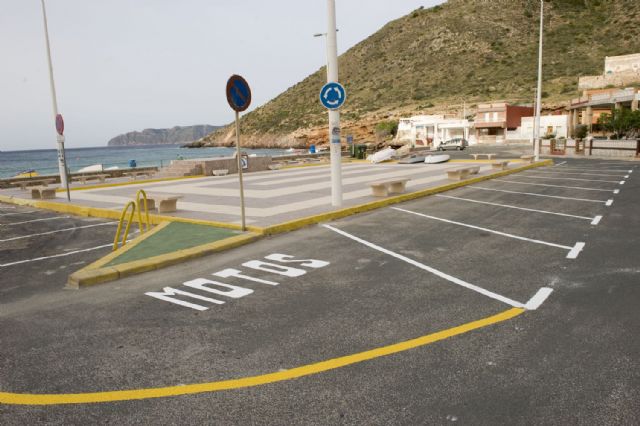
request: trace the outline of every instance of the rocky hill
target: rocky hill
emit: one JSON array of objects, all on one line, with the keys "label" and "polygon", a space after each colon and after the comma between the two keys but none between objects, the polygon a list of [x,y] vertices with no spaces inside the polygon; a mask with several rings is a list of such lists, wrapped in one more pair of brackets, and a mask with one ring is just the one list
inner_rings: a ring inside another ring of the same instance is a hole
[{"label": "rocky hill", "polygon": [[189,143],[197,140],[213,132],[221,126],[201,125],[195,125],[193,126],[186,126],[182,127],[178,126],[168,129],[146,129],[142,131],[134,131],[117,136],[108,141],[108,146],[121,146],[144,145],[167,144],[174,144]]},{"label": "rocky hill", "polygon": [[[468,112],[473,110],[478,101],[505,100],[524,103],[532,103],[537,79],[537,63],[539,0],[450,0],[440,6],[416,10],[386,25],[377,32],[350,49],[339,58],[340,81],[345,85],[348,93],[347,101],[342,110],[343,134],[352,133],[358,138],[372,138],[374,124],[383,119],[418,113],[444,112],[461,113],[464,101]],[[577,95],[578,76],[602,73],[604,57],[640,52],[640,0],[547,0],[545,4],[545,26],[543,103],[547,106],[560,104]],[[318,91],[325,81],[325,69],[322,68],[242,119],[244,144],[268,146],[283,145],[304,145],[326,140],[326,112],[318,102]],[[232,128],[223,128],[203,139],[204,143],[224,145],[234,142]]]}]

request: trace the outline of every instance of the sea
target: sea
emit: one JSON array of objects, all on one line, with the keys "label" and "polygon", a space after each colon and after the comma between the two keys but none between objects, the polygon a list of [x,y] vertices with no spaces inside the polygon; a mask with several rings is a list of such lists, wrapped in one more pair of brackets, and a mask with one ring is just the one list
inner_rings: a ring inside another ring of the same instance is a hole
[{"label": "sea", "polygon": [[[208,148],[182,148],[178,145],[149,145],[147,146],[113,147],[72,148],[65,149],[65,154],[69,170],[73,173],[84,167],[100,164],[105,168],[111,167],[128,168],[131,160],[135,161],[137,167],[160,166],[167,166],[172,160],[181,159],[204,158],[234,155],[235,148],[216,147]],[[47,175],[58,174],[57,149],[41,150],[7,151],[0,152],[0,178],[12,177],[24,171],[34,170],[40,175]],[[286,149],[243,149],[243,151],[260,156],[270,156],[287,155]]]}]

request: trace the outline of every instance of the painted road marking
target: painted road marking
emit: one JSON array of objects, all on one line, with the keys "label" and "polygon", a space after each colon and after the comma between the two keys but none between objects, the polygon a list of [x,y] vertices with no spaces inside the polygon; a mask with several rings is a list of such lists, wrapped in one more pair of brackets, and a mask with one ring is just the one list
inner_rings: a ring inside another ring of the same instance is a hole
[{"label": "painted road marking", "polygon": [[[620,175],[609,174],[593,173],[578,173],[558,171],[531,170],[527,170],[528,174],[533,174],[531,173],[540,174],[545,174],[560,175],[558,174],[567,175],[580,175],[597,176],[601,176],[616,177],[620,178]],[[623,177],[628,179],[629,175],[628,174]]]},{"label": "painted road marking", "polygon": [[[314,259],[297,259],[293,256],[279,253],[275,253],[265,256],[265,259],[280,262],[280,263],[265,262],[261,260],[252,260],[242,263],[242,266],[258,271],[294,278],[307,274],[308,270],[280,264],[294,264],[313,269],[322,268],[328,266],[330,262]],[[214,304],[225,304],[225,300],[220,300],[166,286],[160,291],[146,292],[145,295],[168,302],[200,311],[206,311],[210,307],[178,299],[174,296],[188,297]],[[182,283],[185,287],[236,299],[252,294],[253,290],[217,281],[202,278],[199,278]],[[228,268],[221,271],[215,272],[210,275],[225,278],[238,278],[253,282],[275,286],[280,283],[245,275],[238,269]]]},{"label": "painted road marking", "polygon": [[616,189],[612,192],[615,194],[619,194],[620,193],[620,189]]},{"label": "painted road marking", "polygon": [[571,180],[576,181],[595,182],[614,183],[618,183],[619,181],[604,180],[588,179],[578,178],[556,177],[558,178],[539,176],[541,177],[535,176],[527,175],[527,178],[536,179],[558,180]]},{"label": "painted road marking", "polygon": [[73,231],[78,229],[82,229],[95,227],[100,226],[116,225],[116,222],[110,222],[108,223],[103,223],[81,226],[72,228],[68,228],[40,233],[33,234],[14,237],[12,238],[4,239],[0,240],[0,243],[5,242],[28,238],[39,236],[48,235],[62,232],[66,232]]},{"label": "painted road marking", "polygon": [[0,267],[7,267],[16,265],[26,263],[44,260],[54,258],[63,257],[79,253],[91,251],[113,246],[113,242],[109,244],[107,244],[90,248],[72,251],[65,253],[42,257],[17,261],[3,264],[0,264]]},{"label": "painted road marking", "polygon": [[522,192],[489,188],[478,186],[473,185],[466,188],[471,188],[490,191],[509,193],[533,196],[561,199],[567,200],[587,202],[602,203],[608,203],[605,205],[610,206],[613,200],[602,201],[602,200],[587,199],[570,197],[558,196],[550,195],[535,193]]},{"label": "painted road marking", "polygon": [[16,222],[12,223],[0,224],[0,226],[12,226],[30,223],[44,221],[56,220],[63,219],[67,219],[70,217],[68,216],[55,216],[57,217],[43,218],[30,220],[26,221]]},{"label": "painted road marking", "polygon": [[554,167],[561,166],[567,163],[567,161],[564,161],[559,163],[554,165]]},{"label": "painted road marking", "polygon": [[15,215],[27,214],[31,214],[37,212],[35,211],[28,211],[24,212],[18,212],[6,213],[0,214],[0,217]]},{"label": "painted road marking", "polygon": [[[366,361],[406,351],[433,343],[511,319],[527,311],[521,308],[512,308],[498,314],[441,331],[394,344],[301,366],[286,370],[255,376],[212,382],[153,388],[85,393],[61,394],[24,394],[4,392],[0,392],[0,404],[23,405],[45,405],[78,404],[138,400],[212,392],[245,388],[294,379],[336,369]],[[539,295],[540,291],[535,295],[539,297],[529,302],[532,306],[545,295]]]},{"label": "painted road marking", "polygon": [[612,205],[614,200],[612,199],[610,199],[606,201],[605,205],[608,207]]},{"label": "painted road marking", "polygon": [[476,203],[496,206],[501,207],[533,212],[569,217],[587,220],[592,221],[593,225],[598,223],[593,223],[593,221],[597,218],[602,216],[591,217],[581,216],[569,214],[548,211],[536,209],[527,208],[516,206],[489,202],[481,201],[459,197],[437,194],[434,196],[438,197],[458,200]]},{"label": "painted road marking", "polygon": [[323,227],[364,245],[368,247],[386,254],[410,264],[435,275],[448,281],[488,297],[518,308],[525,307],[522,303],[516,301],[462,280],[447,274],[441,271],[416,261],[405,256],[382,247],[341,230],[330,225],[323,225]]},{"label": "painted road marking", "polygon": [[581,187],[565,186],[561,185],[545,184],[541,184],[524,182],[514,181],[499,179],[493,179],[493,181],[516,184],[534,186],[540,186],[553,187],[571,189],[587,190],[591,191],[608,192],[613,192],[613,190],[592,188]]},{"label": "painted road marking", "polygon": [[446,219],[428,215],[396,207],[391,207],[392,209],[403,212],[426,218],[475,229],[511,238],[529,242],[558,248],[569,250],[568,258],[574,259],[581,250],[585,243],[578,242],[573,247],[529,238],[503,232],[477,226],[463,223]]},{"label": "painted road marking", "polygon": [[605,172],[618,172],[625,173],[623,172],[631,173],[634,171],[631,169],[599,169],[579,168],[573,168],[565,167],[567,168],[563,168],[563,170],[573,170],[580,171]]},{"label": "painted road marking", "polygon": [[594,217],[591,223],[591,225],[595,225],[599,224],[600,220],[604,217],[602,215],[598,215]]},{"label": "painted road marking", "polygon": [[538,291],[525,305],[525,309],[530,310],[536,310],[548,297],[552,293],[553,289],[546,287],[541,287]]}]

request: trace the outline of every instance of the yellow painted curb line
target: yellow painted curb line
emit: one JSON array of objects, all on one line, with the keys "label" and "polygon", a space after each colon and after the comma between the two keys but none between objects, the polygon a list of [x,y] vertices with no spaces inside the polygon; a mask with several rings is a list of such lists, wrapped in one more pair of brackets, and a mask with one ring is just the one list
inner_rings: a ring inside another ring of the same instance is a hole
[{"label": "yellow painted curb line", "polygon": [[391,197],[380,200],[362,204],[343,209],[332,211],[286,222],[264,228],[262,232],[266,235],[271,235],[296,230],[306,226],[316,224],[321,222],[334,220],[384,207],[395,204],[435,194],[491,179],[504,176],[537,167],[545,166],[553,164],[552,160],[547,160],[536,163],[530,164],[517,168],[501,171],[478,177],[422,190]]},{"label": "yellow painted curb line", "polygon": [[[258,239],[261,235],[254,233],[240,235],[186,249],[135,261],[112,266],[102,266],[123,253],[119,250],[110,254],[88,266],[70,275],[66,287],[76,289],[83,287],[111,281],[153,270],[159,269],[192,259],[242,246]],[[149,232],[143,236],[139,243],[148,237]]]},{"label": "yellow painted curb line", "polygon": [[15,405],[47,405],[92,403],[137,400],[221,391],[251,387],[294,379],[340,368],[354,364],[398,353],[423,346],[511,319],[522,314],[526,310],[519,308],[513,308],[498,314],[441,331],[398,343],[298,367],[292,369],[243,378],[204,383],[155,388],[68,394],[25,394],[0,392],[0,403]]},{"label": "yellow painted curb line", "polygon": [[[0,195],[0,202],[22,206],[26,206],[79,216],[90,217],[95,217],[107,219],[119,220],[122,212],[114,210],[49,201],[24,199],[11,196]],[[151,225],[157,225],[166,221],[187,223],[205,225],[236,230],[241,230],[241,226],[236,224],[231,223],[187,218],[172,216],[166,216],[154,214],[150,214],[149,217]],[[247,225],[246,229],[251,232],[259,233],[263,233],[263,228]]]},{"label": "yellow painted curb line", "polygon": [[[172,181],[188,179],[200,178],[207,177],[204,175],[198,175],[194,176],[172,177],[165,178],[161,178],[142,180],[123,182],[81,186],[82,187],[76,187],[70,188],[70,191],[78,191],[95,189],[116,187],[143,184],[168,181],[166,182]],[[55,192],[66,192],[66,188],[58,188]]]}]

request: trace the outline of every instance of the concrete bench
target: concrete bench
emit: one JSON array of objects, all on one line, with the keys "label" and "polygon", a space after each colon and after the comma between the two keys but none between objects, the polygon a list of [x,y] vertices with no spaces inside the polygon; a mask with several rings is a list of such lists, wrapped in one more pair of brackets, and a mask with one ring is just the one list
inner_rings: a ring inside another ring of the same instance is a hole
[{"label": "concrete bench", "polygon": [[492,163],[492,169],[497,170],[506,170],[508,165],[509,161],[497,161]]},{"label": "concrete bench", "polygon": [[56,198],[56,187],[38,186],[36,187],[31,187],[31,193],[32,199],[52,199]]},{"label": "concrete bench", "polygon": [[[159,213],[168,212],[173,212],[177,211],[177,201],[184,197],[180,195],[160,194],[147,194],[147,208],[149,211],[154,210],[157,208]],[[140,200],[141,206],[139,207],[144,208],[144,198],[141,197]],[[135,199],[136,195],[131,197]]]},{"label": "concrete bench", "polygon": [[406,182],[410,180],[408,177],[403,179],[396,179],[385,181],[381,181],[369,183],[370,187],[371,187],[373,196],[377,196],[384,197],[395,193],[399,194],[405,192]]},{"label": "concrete bench", "polygon": [[468,167],[469,173],[470,175],[474,175],[479,173],[480,169],[480,166],[475,166],[471,167]]},{"label": "concrete bench", "polygon": [[48,185],[56,182],[56,179],[51,179],[29,180],[13,182],[9,183],[13,186],[18,186],[23,190],[27,190],[28,187],[32,187],[39,186],[47,187]]},{"label": "concrete bench", "polygon": [[282,168],[282,164],[280,163],[275,163],[268,165],[268,169],[271,170],[278,170]]},{"label": "concrete bench", "polygon": [[534,162],[534,158],[536,158],[532,155],[523,155],[520,157],[523,162],[532,163]]},{"label": "concrete bench", "polygon": [[136,180],[139,177],[143,177],[141,176],[147,177],[151,177],[156,173],[152,171],[140,171],[138,172],[127,172],[123,173],[123,176],[127,176],[131,178],[132,180]]},{"label": "concrete bench", "polygon": [[215,176],[225,176],[228,174],[229,170],[227,169],[220,169],[216,170],[212,170],[212,175]]},{"label": "concrete bench", "polygon": [[78,181],[82,183],[82,184],[86,184],[87,181],[92,180],[98,180],[102,183],[103,183],[107,180],[105,179],[111,175],[105,174],[99,174],[97,175],[89,175],[75,176],[71,178],[72,182],[74,181]]},{"label": "concrete bench", "polygon": [[[447,170],[447,176],[449,180],[456,180],[460,181],[466,179],[471,173],[471,168],[459,168],[461,169]],[[478,166],[478,170],[479,172],[479,168]]]},{"label": "concrete bench", "polygon": [[475,154],[468,154],[474,157],[474,160],[477,160],[479,156],[486,156],[488,160],[490,160],[497,154],[485,153],[479,153]]}]

